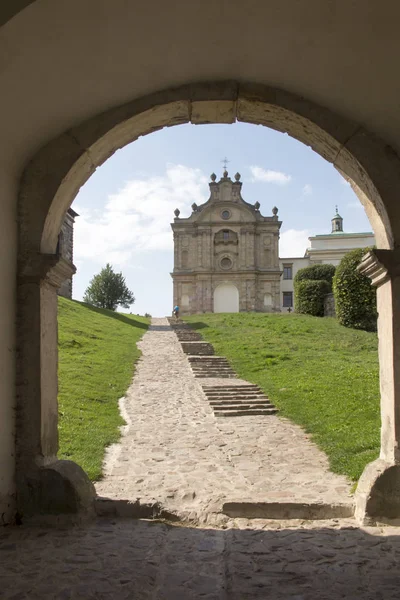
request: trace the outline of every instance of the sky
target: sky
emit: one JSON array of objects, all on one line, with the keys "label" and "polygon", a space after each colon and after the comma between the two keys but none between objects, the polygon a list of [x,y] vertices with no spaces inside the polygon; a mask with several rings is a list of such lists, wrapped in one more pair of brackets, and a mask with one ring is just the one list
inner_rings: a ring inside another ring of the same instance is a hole
[{"label": "sky", "polygon": [[286,135],[261,126],[237,123],[232,125],[183,125],[167,128],[143,137],[118,151],[97,170],[79,192],[72,206],[79,215],[75,220],[74,243],[74,262],[77,268],[73,284],[73,299],[81,300],[92,277],[108,263],[124,275],[128,287],[134,294],[137,301],[126,312],[156,316],[170,315],[172,308],[173,239],[170,224],[173,220],[175,208],[180,208],[182,218],[189,216],[193,202],[201,204],[209,198],[210,173],[216,172],[218,181],[224,169],[222,159],[228,157],[227,169],[232,179],[237,171],[241,174],[242,196],[248,203],[260,202],[262,215],[270,216],[275,205],[281,222],[280,257],[303,256],[310,236],[329,232],[336,204],[344,221],[344,232],[371,232],[371,227],[361,204],[347,183],[332,166],[308,147]]}]

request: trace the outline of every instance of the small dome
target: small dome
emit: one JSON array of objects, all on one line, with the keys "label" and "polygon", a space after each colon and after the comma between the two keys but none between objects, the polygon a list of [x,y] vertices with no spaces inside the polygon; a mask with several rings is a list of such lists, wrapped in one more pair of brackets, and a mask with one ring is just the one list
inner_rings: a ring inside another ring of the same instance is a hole
[{"label": "small dome", "polygon": [[235,180],[238,181],[240,180],[241,176],[241,175],[238,171],[235,175]]},{"label": "small dome", "polygon": [[277,216],[278,212],[278,208],[275,206],[274,208],[273,206],[272,212],[274,216]]},{"label": "small dome", "polygon": [[174,213],[177,218],[178,218],[180,214],[180,210],[178,208],[176,209],[175,209]]},{"label": "small dome", "polygon": [[216,180],[216,174],[214,173],[212,173],[210,177],[211,179],[211,181],[215,182]]},{"label": "small dome", "polygon": [[227,178],[228,176],[228,171],[226,170],[224,170],[223,175],[224,178]]}]

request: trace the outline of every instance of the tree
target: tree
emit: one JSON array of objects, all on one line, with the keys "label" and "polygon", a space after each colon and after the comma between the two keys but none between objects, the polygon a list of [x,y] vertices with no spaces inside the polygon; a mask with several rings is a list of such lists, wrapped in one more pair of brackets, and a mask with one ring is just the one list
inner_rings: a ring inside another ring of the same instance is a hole
[{"label": "tree", "polygon": [[83,301],[94,306],[111,310],[116,310],[118,305],[127,308],[134,303],[135,299],[133,294],[127,287],[122,273],[115,273],[111,265],[107,263],[106,267],[102,269],[100,273],[94,276],[91,281],[85,292]]},{"label": "tree", "polygon": [[339,322],[346,327],[371,331],[376,331],[377,326],[376,290],[372,285],[369,277],[359,272],[357,268],[366,252],[372,248],[360,248],[348,252],[343,258],[337,268],[335,276],[333,280],[333,289],[335,300],[336,313]]}]

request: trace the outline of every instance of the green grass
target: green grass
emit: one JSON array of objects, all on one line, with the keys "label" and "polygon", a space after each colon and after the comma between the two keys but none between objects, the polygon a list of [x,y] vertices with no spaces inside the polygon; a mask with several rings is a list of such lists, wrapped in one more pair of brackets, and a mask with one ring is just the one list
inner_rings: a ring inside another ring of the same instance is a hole
[{"label": "green grass", "polygon": [[134,370],[134,365],[141,354],[135,344],[148,328],[148,319],[95,308],[78,302],[59,298],[58,314],[59,334],[59,428],[60,446],[59,457],[77,462],[88,474],[92,480],[97,480],[101,477],[103,456],[105,447],[117,441],[120,435],[119,428],[124,423],[118,409],[118,399],[124,395],[130,383]]},{"label": "green grass", "polygon": [[366,464],[378,457],[380,440],[379,388],[377,338],[376,334],[344,328],[331,318],[319,318],[300,315],[265,315],[253,313],[240,314],[210,314],[185,318],[192,326],[200,331],[205,339],[213,344],[217,354],[226,356],[240,377],[260,385],[279,409],[282,416],[288,417],[303,427],[329,458],[332,470],[357,480]]}]

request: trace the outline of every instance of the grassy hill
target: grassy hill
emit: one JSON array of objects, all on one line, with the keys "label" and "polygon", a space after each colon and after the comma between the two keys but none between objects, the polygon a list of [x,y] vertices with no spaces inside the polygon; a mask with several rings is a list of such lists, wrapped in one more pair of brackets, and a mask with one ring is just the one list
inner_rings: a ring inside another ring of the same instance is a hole
[{"label": "grassy hill", "polygon": [[280,410],[280,414],[290,418],[304,428],[327,454],[333,471],[347,475],[354,480],[358,479],[365,465],[378,456],[380,443],[379,389],[377,339],[376,334],[344,328],[331,318],[319,318],[293,314],[271,315],[251,313],[235,314],[210,314],[185,318],[194,328],[199,330],[207,341],[213,343],[216,353],[227,357],[240,377],[260,385]]},{"label": "grassy hill", "polygon": [[95,308],[78,302],[59,298],[58,316],[59,334],[59,426],[60,446],[59,457],[72,460],[80,464],[93,481],[101,477],[101,468],[105,447],[119,439],[119,426],[123,424],[118,408],[118,400],[126,392],[134,372],[134,365],[141,354],[135,345],[147,329],[149,319]]}]

